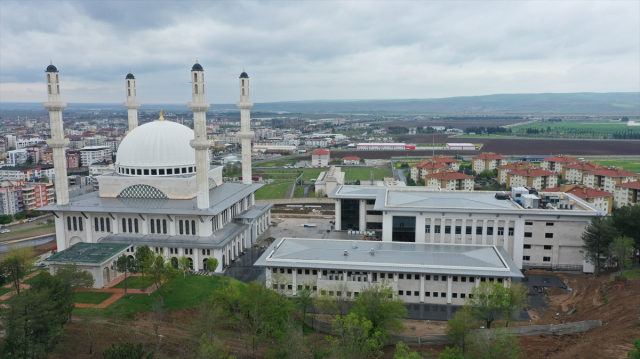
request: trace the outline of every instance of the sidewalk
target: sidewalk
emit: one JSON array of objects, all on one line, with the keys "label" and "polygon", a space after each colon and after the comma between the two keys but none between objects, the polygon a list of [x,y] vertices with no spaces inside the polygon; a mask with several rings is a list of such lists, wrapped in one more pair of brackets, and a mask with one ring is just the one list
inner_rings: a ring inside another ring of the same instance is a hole
[{"label": "sidewalk", "polygon": [[[41,271],[34,271],[34,272],[24,277],[20,280],[20,282],[19,286],[21,290],[25,290],[30,288],[30,284],[21,284],[25,281],[36,276],[36,275],[40,274]],[[0,301],[3,301],[11,297],[17,293],[15,290],[0,296]],[[10,283],[2,287],[7,288],[12,288],[14,283]]]}]

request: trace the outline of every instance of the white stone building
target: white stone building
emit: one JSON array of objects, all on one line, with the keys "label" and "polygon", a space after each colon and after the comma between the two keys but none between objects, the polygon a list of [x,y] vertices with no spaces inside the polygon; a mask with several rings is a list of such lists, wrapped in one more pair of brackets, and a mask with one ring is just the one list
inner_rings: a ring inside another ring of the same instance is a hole
[{"label": "white stone building", "polygon": [[329,165],[330,157],[330,151],[327,149],[320,149],[313,151],[311,164],[314,166],[319,166],[324,167]]},{"label": "white stone building", "polygon": [[112,152],[110,147],[106,146],[86,146],[80,150],[81,160],[81,166],[89,166],[96,162],[109,161],[112,157]]}]

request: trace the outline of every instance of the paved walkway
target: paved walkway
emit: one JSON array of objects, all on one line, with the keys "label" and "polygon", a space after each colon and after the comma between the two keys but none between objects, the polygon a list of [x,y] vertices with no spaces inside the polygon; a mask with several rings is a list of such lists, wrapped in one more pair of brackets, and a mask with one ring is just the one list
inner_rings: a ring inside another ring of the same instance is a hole
[{"label": "paved walkway", "polygon": [[[20,280],[20,282],[19,286],[21,290],[25,290],[30,288],[30,284],[23,284],[23,282],[38,275],[42,271],[34,271],[34,272],[24,277]],[[17,293],[15,290],[0,296],[0,301],[3,301],[9,298]],[[4,288],[11,288],[13,287],[13,283],[12,283],[5,285]]]},{"label": "paved walkway", "polygon": [[[113,293],[108,299],[98,304],[75,303],[75,308],[105,308],[125,295],[125,288],[112,288],[116,285],[123,281],[126,275],[122,274],[106,284],[104,288],[100,289],[90,288],[78,288],[77,292],[90,292]],[[127,294],[150,294],[156,291],[155,285],[152,285],[144,290],[127,288]],[[142,274],[127,274],[127,277],[140,276]]]}]

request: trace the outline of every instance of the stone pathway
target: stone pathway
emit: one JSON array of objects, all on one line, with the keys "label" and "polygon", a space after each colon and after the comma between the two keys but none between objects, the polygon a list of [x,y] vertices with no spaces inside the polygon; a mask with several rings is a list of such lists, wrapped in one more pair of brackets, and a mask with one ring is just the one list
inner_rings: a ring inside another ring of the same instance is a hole
[{"label": "stone pathway", "polygon": [[[91,292],[114,293],[108,299],[98,304],[75,303],[75,308],[105,308],[125,295],[125,291],[124,288],[112,288],[116,285],[123,281],[125,276],[123,274],[106,284],[104,288],[100,289],[90,288],[78,288],[77,292]],[[144,290],[127,288],[127,294],[150,294],[156,291],[155,284],[150,286]],[[141,276],[141,274],[127,274],[127,277],[137,276]]]},{"label": "stone pathway", "polygon": [[[34,271],[34,272],[22,278],[19,285],[21,290],[25,290],[30,288],[30,284],[23,284],[23,282],[38,275],[42,271]],[[17,293],[15,290],[0,296],[0,301],[3,301],[11,297]],[[13,287],[13,283],[12,283],[5,285],[4,288],[11,288]]]}]

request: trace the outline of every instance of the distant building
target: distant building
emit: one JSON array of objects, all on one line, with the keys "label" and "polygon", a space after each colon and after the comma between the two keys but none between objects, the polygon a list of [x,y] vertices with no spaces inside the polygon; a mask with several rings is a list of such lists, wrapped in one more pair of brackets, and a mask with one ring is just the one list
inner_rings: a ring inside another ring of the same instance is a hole
[{"label": "distant building", "polygon": [[492,170],[497,168],[500,166],[508,164],[508,158],[494,153],[489,152],[486,152],[472,158],[473,162],[473,169],[476,173],[480,173],[486,170]]},{"label": "distant building", "polygon": [[615,187],[614,195],[617,207],[621,207],[627,205],[636,205],[640,204],[640,181],[636,181],[634,182],[629,182],[618,184]]},{"label": "distant building", "polygon": [[549,188],[557,187],[557,176],[555,172],[545,170],[536,168],[526,168],[519,170],[513,170],[507,173],[507,187],[532,187],[538,190]]},{"label": "distant building", "polygon": [[562,168],[567,165],[576,164],[581,162],[579,159],[571,157],[567,155],[561,155],[559,156],[549,157],[541,160],[540,165],[541,169],[546,169],[544,170],[552,171],[558,174],[562,174]]},{"label": "distant building", "polygon": [[411,165],[410,177],[414,182],[418,182],[419,180],[425,178],[426,175],[440,172],[445,170],[458,171],[459,167],[459,160],[453,159],[443,156],[435,156],[425,159],[421,160],[419,163]]},{"label": "distant building", "polygon": [[449,150],[476,150],[480,147],[474,144],[470,143],[447,143],[446,145],[446,149]]},{"label": "distant building", "polygon": [[349,156],[343,158],[343,164],[348,165],[356,165],[360,164],[360,158],[355,156]]},{"label": "distant building", "polygon": [[308,138],[304,140],[304,142],[305,146],[314,147],[326,147],[332,143],[332,140],[329,138]]},{"label": "distant building", "polygon": [[67,152],[66,155],[66,167],[67,169],[72,168],[76,168],[80,167],[80,155],[79,153]]},{"label": "distant building", "polygon": [[442,172],[429,174],[425,176],[425,186],[451,190],[460,190],[473,191],[473,176],[453,171],[444,171]]},{"label": "distant building", "polygon": [[603,191],[593,188],[589,188],[584,185],[569,184],[565,184],[558,187],[542,189],[540,195],[544,197],[544,192],[555,192],[570,193],[583,200],[601,209],[607,213],[611,213],[613,205],[613,201],[614,193]]},{"label": "distant building", "polygon": [[356,146],[357,150],[415,150],[415,145],[409,145],[405,143],[358,143]]},{"label": "distant building", "polygon": [[640,180],[640,175],[617,168],[601,168],[588,172],[584,175],[584,184],[591,188],[601,188],[609,192],[614,192],[617,185],[629,182],[634,182]]},{"label": "distant building", "polygon": [[20,212],[24,211],[24,206],[22,193],[22,189],[19,187],[2,187],[0,190],[0,214],[5,215],[13,215]]},{"label": "distant building", "polygon": [[100,162],[106,160],[112,160],[112,152],[110,147],[104,146],[88,146],[80,149],[81,163],[82,166],[88,166],[96,162]]},{"label": "distant building", "polygon": [[341,171],[341,168],[333,166],[324,172],[321,172],[317,179],[315,183],[315,190],[316,194],[329,195],[338,186],[344,185],[345,173]]},{"label": "distant building", "polygon": [[11,215],[24,211],[36,210],[47,205],[52,204],[55,200],[55,190],[52,183],[39,183],[35,184],[19,180],[17,181],[6,181],[0,183],[0,214]]},{"label": "distant building", "polygon": [[18,166],[27,162],[29,155],[27,150],[25,149],[16,149],[18,150],[7,151],[6,154],[6,161],[8,165],[13,166]]},{"label": "distant building", "polygon": [[595,170],[602,167],[599,163],[585,162],[580,162],[574,164],[564,165],[562,168],[562,179],[566,180],[573,183],[584,183],[584,177],[585,173]]},{"label": "distant building", "polygon": [[320,166],[324,167],[329,165],[330,157],[330,151],[327,149],[317,149],[319,150],[315,150],[312,154],[312,165],[315,166]]},{"label": "distant building", "polygon": [[504,184],[508,183],[508,173],[515,170],[524,170],[529,168],[534,169],[538,167],[531,163],[523,162],[517,162],[515,163],[498,166],[498,174],[497,179],[499,183]]}]

